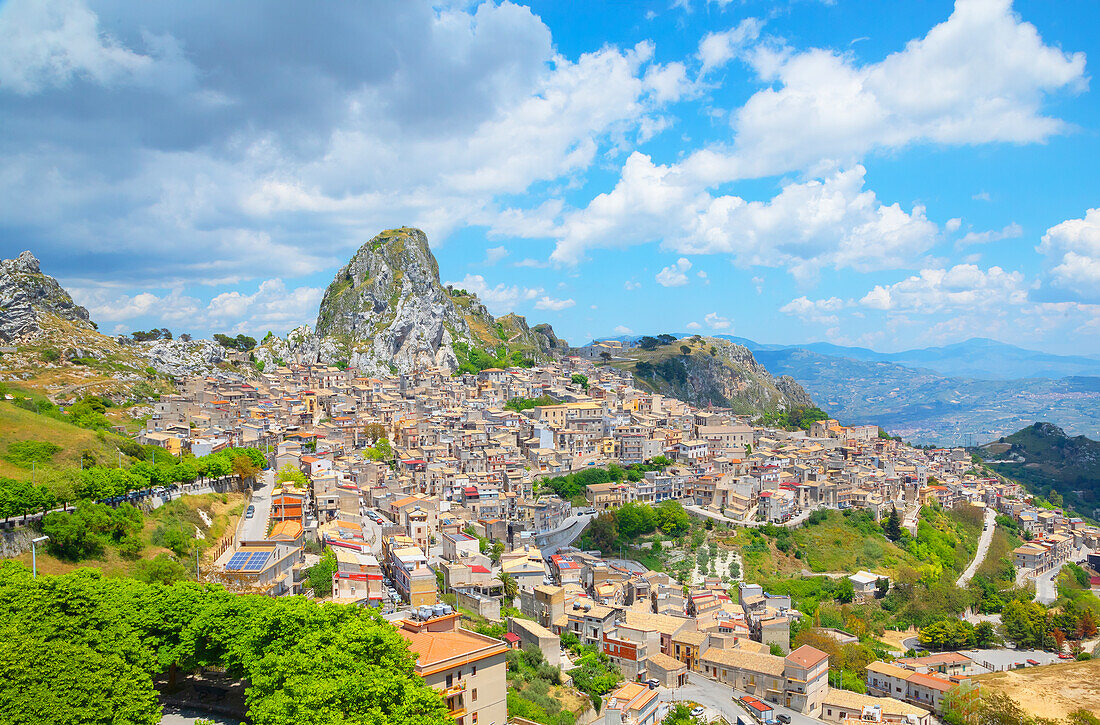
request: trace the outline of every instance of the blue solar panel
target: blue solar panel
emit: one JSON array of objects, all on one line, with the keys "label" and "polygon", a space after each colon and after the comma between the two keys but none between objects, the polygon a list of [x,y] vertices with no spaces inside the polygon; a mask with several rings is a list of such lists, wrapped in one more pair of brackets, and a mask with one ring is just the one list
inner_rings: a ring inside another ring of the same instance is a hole
[{"label": "blue solar panel", "polygon": [[271,555],[271,552],[264,551],[253,553],[248,562],[241,567],[242,571],[259,571],[263,569]]},{"label": "blue solar panel", "polygon": [[249,559],[251,555],[251,552],[239,552],[234,554],[226,565],[226,570],[238,570],[242,568]]}]

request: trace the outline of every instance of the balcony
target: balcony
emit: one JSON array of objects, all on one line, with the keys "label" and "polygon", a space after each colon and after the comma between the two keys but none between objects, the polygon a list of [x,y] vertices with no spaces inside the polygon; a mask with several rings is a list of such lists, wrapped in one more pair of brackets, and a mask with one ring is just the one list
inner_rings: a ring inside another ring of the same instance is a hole
[{"label": "balcony", "polygon": [[442,692],[442,694],[445,699],[449,699],[466,691],[466,682],[460,682],[445,688]]}]

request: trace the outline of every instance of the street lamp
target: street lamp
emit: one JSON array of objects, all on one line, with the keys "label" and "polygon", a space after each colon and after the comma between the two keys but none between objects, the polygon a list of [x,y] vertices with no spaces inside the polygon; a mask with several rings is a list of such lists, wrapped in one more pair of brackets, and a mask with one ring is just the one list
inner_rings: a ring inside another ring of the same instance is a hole
[{"label": "street lamp", "polygon": [[36,578],[36,544],[49,540],[49,536],[44,535],[39,537],[38,537],[31,540],[32,548],[32,578]]}]

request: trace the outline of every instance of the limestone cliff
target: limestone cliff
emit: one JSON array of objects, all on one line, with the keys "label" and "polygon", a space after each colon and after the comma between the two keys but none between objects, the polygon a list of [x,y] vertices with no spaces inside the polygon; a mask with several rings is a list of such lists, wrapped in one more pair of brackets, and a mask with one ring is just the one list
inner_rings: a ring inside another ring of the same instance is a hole
[{"label": "limestone cliff", "polygon": [[759,363],[747,348],[722,339],[696,336],[679,340],[647,350],[635,347],[626,355],[631,361],[614,364],[630,370],[642,386],[699,406],[713,405],[732,408],[744,413],[758,413],[782,411],[797,407],[814,406],[813,401],[801,386],[787,375],[776,379]]},{"label": "limestone cliff", "polygon": [[38,259],[29,251],[24,251],[15,259],[0,260],[0,341],[9,342],[41,332],[44,319],[51,316],[72,323],[74,327],[90,330],[95,328],[86,309],[74,302],[66,290],[53,278],[41,272]]},{"label": "limestone cliff", "polygon": [[524,318],[514,314],[495,319],[473,293],[442,286],[438,266],[424,232],[409,227],[384,231],[363,245],[345,266],[340,269],[324,294],[313,334],[296,330],[296,343],[277,341],[265,346],[273,358],[316,359],[325,362],[343,361],[362,370],[377,373],[408,371],[418,367],[435,366],[453,371],[459,368],[470,349],[516,353],[534,360],[546,360],[552,352],[566,348],[547,324],[529,328]]}]

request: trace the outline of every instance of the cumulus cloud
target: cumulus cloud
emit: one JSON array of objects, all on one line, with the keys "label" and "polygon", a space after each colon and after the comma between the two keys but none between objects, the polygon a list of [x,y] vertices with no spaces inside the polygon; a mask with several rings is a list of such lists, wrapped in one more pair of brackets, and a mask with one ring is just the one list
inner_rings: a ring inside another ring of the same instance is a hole
[{"label": "cumulus cloud", "polygon": [[639,289],[641,287],[641,283],[636,281],[630,280],[624,281],[624,289],[628,291]]},{"label": "cumulus cloud", "polygon": [[[902,266],[930,248],[937,238],[938,228],[926,218],[924,207],[916,206],[907,212],[897,203],[887,205],[879,201],[875,193],[864,188],[866,170],[860,165],[845,171],[838,171],[823,180],[787,183],[776,197],[766,202],[747,201],[737,196],[713,196],[690,183],[677,168],[654,164],[649,157],[636,151],[627,161],[620,180],[612,191],[598,196],[587,207],[568,216],[551,259],[565,263],[576,263],[587,248],[612,244],[622,246],[660,240],[665,248],[683,253],[702,254],[728,253],[741,265],[780,266],[803,278],[814,277],[822,267],[868,271]],[[684,260],[658,274],[658,281],[686,284]]]},{"label": "cumulus cloud", "polygon": [[834,297],[824,299],[810,300],[805,295],[792,300],[780,308],[780,312],[797,317],[804,321],[835,326],[840,322],[836,313],[847,305],[844,300]]},{"label": "cumulus cloud", "polygon": [[704,322],[708,327],[714,330],[728,330],[731,326],[731,321],[727,318],[721,316],[715,312],[712,312],[705,315]]},{"label": "cumulus cloud", "polygon": [[1008,306],[1019,306],[1027,301],[1028,289],[1022,273],[1006,271],[996,265],[984,270],[972,264],[961,264],[948,269],[927,269],[900,282],[890,285],[877,285],[859,301],[864,307],[896,313],[917,314],[928,314],[945,311],[962,310],[969,312],[998,310]]},{"label": "cumulus cloud", "polygon": [[686,328],[690,330],[698,330],[703,327],[697,322],[694,321],[687,323]]},{"label": "cumulus cloud", "polygon": [[570,59],[555,52],[549,28],[527,8],[510,3],[438,6],[425,0],[370,6],[308,8],[285,5],[275,14],[265,2],[243,0],[211,22],[212,5],[139,3],[123,12],[95,12],[84,0],[13,0],[0,6],[0,96],[6,132],[0,142],[0,233],[19,234],[58,275],[72,271],[102,279],[125,273],[137,283],[160,282],[167,268],[188,283],[299,275],[334,267],[378,228],[420,225],[437,245],[454,229],[472,224],[508,229],[507,214],[496,209],[497,198],[586,171],[605,150],[632,132],[656,133],[663,124],[659,109],[687,92],[683,63],[655,64],[652,42],[625,49],[609,46]]},{"label": "cumulus cloud", "polygon": [[1042,238],[1037,250],[1047,256],[1053,266],[1049,270],[1053,286],[1062,292],[1082,301],[1100,302],[1100,208],[1088,209],[1083,218],[1066,220],[1048,229]]},{"label": "cumulus cloud", "polygon": [[621,335],[629,335],[633,334],[633,330],[625,325],[617,325],[614,329],[614,333]]},{"label": "cumulus cloud", "polygon": [[1063,90],[1078,91],[1086,87],[1085,53],[1068,53],[1043,41],[1034,25],[1023,21],[1012,9],[1010,0],[958,0],[950,17],[880,62],[860,66],[852,55],[818,48],[801,52],[760,46],[750,54],[754,69],[769,87],[756,93],[733,116],[734,145],[731,151],[700,152],[690,163],[715,181],[770,175],[809,168],[824,158],[850,164],[876,148],[900,148],[913,143],[966,144],[1000,142],[1027,143],[1041,141],[1066,130],[1061,120],[1043,115],[1041,108],[1045,95]]},{"label": "cumulus cloud", "polygon": [[708,33],[700,42],[697,55],[701,65],[701,73],[706,73],[725,65],[743,51],[749,43],[756,40],[759,35],[762,23],[754,18],[746,18],[736,26],[725,31]]},{"label": "cumulus cloud", "polygon": [[688,259],[680,257],[674,264],[664,268],[658,273],[655,278],[658,283],[665,287],[675,287],[684,286],[689,282],[686,273],[692,268],[692,264]]}]

